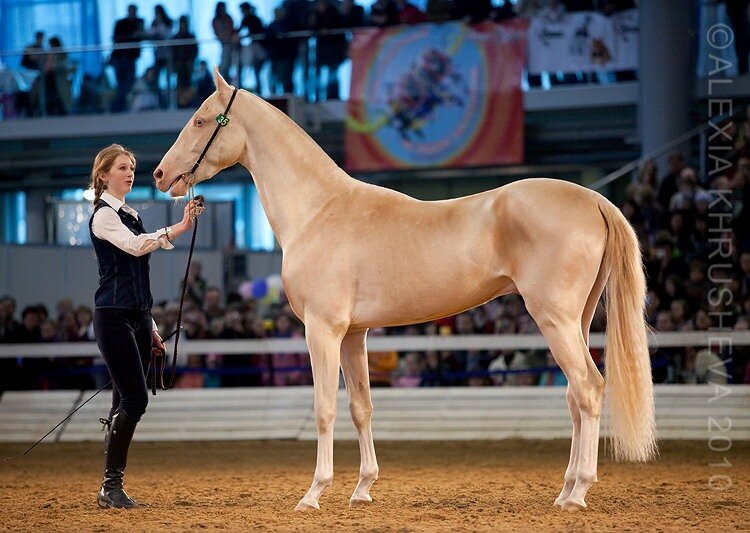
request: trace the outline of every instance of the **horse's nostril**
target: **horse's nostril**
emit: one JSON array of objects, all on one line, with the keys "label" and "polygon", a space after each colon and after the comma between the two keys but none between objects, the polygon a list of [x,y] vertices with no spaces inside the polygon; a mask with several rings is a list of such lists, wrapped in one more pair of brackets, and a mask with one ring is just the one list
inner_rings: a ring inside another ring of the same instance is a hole
[{"label": "horse's nostril", "polygon": [[158,168],[154,170],[153,175],[156,180],[160,180],[163,176],[163,171],[160,169]]}]

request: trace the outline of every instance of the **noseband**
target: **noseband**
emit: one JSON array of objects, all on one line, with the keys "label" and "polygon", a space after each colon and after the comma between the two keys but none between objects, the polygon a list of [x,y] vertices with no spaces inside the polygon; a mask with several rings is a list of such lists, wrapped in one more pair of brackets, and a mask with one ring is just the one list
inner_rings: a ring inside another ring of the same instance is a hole
[{"label": "noseband", "polygon": [[194,174],[204,159],[208,151],[218,134],[221,128],[228,125],[229,121],[228,113],[229,113],[238,90],[237,88],[234,88],[226,108],[223,113],[221,113],[215,117],[217,124],[212,134],[200,155],[190,171],[180,176],[179,179],[185,182],[189,189],[191,189],[195,180],[195,176]]}]

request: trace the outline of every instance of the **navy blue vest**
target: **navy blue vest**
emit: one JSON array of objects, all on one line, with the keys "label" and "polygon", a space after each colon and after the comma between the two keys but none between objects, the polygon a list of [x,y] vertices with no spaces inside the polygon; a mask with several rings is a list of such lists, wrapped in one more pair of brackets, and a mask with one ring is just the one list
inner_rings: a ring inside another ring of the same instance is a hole
[{"label": "navy blue vest", "polygon": [[[150,288],[149,265],[149,254],[138,257],[132,255],[118,248],[108,241],[97,238],[92,231],[93,214],[89,223],[91,239],[96,253],[100,276],[99,287],[95,294],[95,308],[123,308],[143,310],[150,310],[153,302]],[[127,213],[123,209],[116,212],[125,226],[135,235],[146,233],[141,220]],[[94,213],[102,208],[114,209],[101,199]]]}]

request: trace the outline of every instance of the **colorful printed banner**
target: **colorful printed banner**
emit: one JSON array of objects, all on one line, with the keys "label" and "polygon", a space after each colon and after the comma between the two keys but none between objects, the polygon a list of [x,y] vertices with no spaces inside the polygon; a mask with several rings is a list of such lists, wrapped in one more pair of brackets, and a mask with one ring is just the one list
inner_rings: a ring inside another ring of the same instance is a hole
[{"label": "colorful printed banner", "polygon": [[357,31],[349,49],[353,62],[351,88],[347,111],[345,145],[345,165],[349,171],[367,171],[416,167],[463,167],[521,163],[523,159],[524,121],[520,76],[525,63],[526,37],[526,20],[515,20],[501,25],[489,23],[470,26],[461,23],[427,24],[380,29],[370,28]]},{"label": "colorful printed banner", "polygon": [[638,66],[638,54],[639,14],[637,8],[616,13],[609,18],[594,12],[577,12],[564,14],[559,18],[541,16],[531,19],[528,38],[529,73],[538,74],[543,71],[552,72],[591,72],[601,69],[609,71],[624,70],[636,70]]}]

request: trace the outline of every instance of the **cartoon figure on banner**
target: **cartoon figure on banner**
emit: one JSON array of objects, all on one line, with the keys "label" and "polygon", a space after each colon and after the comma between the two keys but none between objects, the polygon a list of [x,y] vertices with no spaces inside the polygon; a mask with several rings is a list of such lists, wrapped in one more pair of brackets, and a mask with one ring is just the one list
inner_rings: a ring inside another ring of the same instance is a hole
[{"label": "cartoon figure on banner", "polygon": [[460,90],[467,91],[462,75],[452,67],[452,57],[436,49],[432,48],[425,51],[417,63],[412,65],[395,83],[390,85],[388,101],[390,109],[389,124],[396,128],[404,140],[410,140],[408,132],[424,139],[423,125],[434,115],[435,110],[441,105],[452,104],[463,107],[464,102],[460,95]]}]

